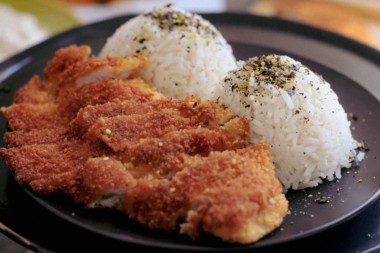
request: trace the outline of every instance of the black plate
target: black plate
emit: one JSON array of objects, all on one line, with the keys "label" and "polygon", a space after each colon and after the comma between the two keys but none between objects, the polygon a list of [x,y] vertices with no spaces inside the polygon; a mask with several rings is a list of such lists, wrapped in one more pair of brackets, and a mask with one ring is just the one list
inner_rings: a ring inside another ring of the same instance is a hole
[{"label": "black plate", "polygon": [[[378,157],[380,149],[380,136],[379,132],[380,120],[379,102],[380,94],[380,55],[377,51],[331,33],[286,21],[245,15],[225,14],[204,15],[220,30],[233,47],[236,57],[243,60],[253,56],[265,53],[286,54],[300,61],[330,82],[347,112],[355,116],[352,121],[353,134],[357,140],[364,140],[369,144],[370,150],[361,166],[343,171],[343,178],[334,182],[327,182],[315,188],[304,191],[290,192],[286,195],[290,201],[291,214],[287,216],[281,227],[255,244],[244,246],[226,243],[207,235],[195,241],[173,232],[152,231],[116,212],[108,210],[86,210],[62,196],[43,198],[28,192],[35,200],[68,222],[111,239],[128,243],[169,249],[196,250],[243,250],[279,244],[302,238],[320,232],[345,221],[362,211],[376,200],[380,194],[380,177],[378,173]],[[131,17],[125,16],[82,27],[57,36],[0,64],[0,83],[1,87],[0,106],[11,105],[13,93],[27,81],[33,74],[41,74],[44,66],[58,48],[74,43],[90,45],[96,54],[104,44],[106,39],[116,28]],[[0,136],[6,131],[6,121],[0,118]],[[316,203],[316,199],[328,200],[328,203]],[[0,163],[1,169],[6,169],[5,163]]]}]

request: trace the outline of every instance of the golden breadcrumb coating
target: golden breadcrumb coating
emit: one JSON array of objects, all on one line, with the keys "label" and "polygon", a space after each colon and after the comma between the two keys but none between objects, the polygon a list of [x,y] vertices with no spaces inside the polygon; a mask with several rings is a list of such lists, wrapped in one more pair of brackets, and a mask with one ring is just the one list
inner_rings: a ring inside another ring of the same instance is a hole
[{"label": "golden breadcrumb coating", "polygon": [[189,97],[184,100],[168,99],[152,88],[138,77],[139,71],[149,63],[144,56],[118,57],[99,59],[92,55],[89,46],[73,46],[58,50],[45,69],[45,80],[35,76],[15,94],[14,104],[0,109],[7,119],[11,131],[4,136],[8,146],[0,149],[0,155],[15,174],[16,179],[22,184],[31,187],[36,193],[50,195],[61,191],[88,208],[115,208],[151,228],[165,230],[176,230],[180,225],[180,232],[196,239],[204,231],[228,241],[246,244],[256,241],[280,225],[289,205],[275,176],[272,158],[265,143],[248,146],[249,125],[246,119],[239,117],[230,110],[218,104]]}]

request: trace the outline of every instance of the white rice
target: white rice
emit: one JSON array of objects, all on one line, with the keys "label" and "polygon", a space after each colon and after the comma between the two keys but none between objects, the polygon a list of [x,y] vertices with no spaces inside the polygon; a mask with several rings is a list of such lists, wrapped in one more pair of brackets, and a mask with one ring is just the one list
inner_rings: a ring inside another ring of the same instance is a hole
[{"label": "white rice", "polygon": [[217,29],[211,24],[198,15],[192,14],[171,5],[167,5],[131,19],[121,26],[108,40],[99,56],[116,55],[121,56],[137,54],[146,54],[151,64],[142,73],[143,77],[160,92],[169,97],[180,98],[193,95],[197,97],[208,98],[218,84],[228,71],[236,68],[236,61],[232,53],[232,49]]},{"label": "white rice", "polygon": [[268,143],[272,152],[276,169],[276,173],[285,188],[299,189],[316,186],[321,183],[323,179],[331,180],[341,177],[341,168],[349,168],[353,159],[359,160],[363,159],[363,153],[356,154],[354,150],[358,145],[353,138],[350,129],[350,123],[344,110],[338,101],[338,97],[327,82],[300,63],[286,56],[269,55],[256,57],[240,63],[240,67],[236,70],[229,72],[216,94],[218,101],[229,107],[241,116],[246,117],[251,123],[250,142],[255,143],[263,141]]}]

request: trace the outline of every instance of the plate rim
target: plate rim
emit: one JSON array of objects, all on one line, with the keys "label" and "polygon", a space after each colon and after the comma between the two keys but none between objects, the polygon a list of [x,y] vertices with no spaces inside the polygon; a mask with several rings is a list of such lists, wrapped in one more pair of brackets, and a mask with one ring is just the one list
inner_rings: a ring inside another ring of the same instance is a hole
[{"label": "plate rim", "polygon": [[[206,251],[232,251],[262,249],[277,246],[286,243],[290,243],[316,235],[341,224],[353,218],[363,212],[379,199],[380,199],[380,187],[366,202],[342,216],[330,222],[316,228],[311,229],[301,234],[297,234],[286,238],[282,238],[270,243],[262,243],[257,245],[263,238],[253,244],[243,245],[237,245],[233,244],[229,247],[224,248],[211,246],[197,245],[173,244],[162,242],[150,242],[147,244],[145,240],[133,238],[132,240],[127,241],[122,236],[106,234],[107,232],[88,224],[87,223],[76,219],[65,212],[60,211],[58,207],[43,198],[34,194],[28,187],[20,186],[28,195],[42,206],[59,217],[75,225],[108,238],[120,241],[124,243],[132,244],[141,246],[156,247],[162,249],[183,250]],[[265,236],[270,236],[270,233]]]}]

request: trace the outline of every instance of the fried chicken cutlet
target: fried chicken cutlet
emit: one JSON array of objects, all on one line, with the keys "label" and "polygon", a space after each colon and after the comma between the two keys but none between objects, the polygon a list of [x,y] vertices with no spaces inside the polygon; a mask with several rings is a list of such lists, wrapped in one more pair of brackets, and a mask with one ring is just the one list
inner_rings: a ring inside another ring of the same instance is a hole
[{"label": "fried chicken cutlet", "polygon": [[153,229],[174,230],[180,227],[180,232],[196,239],[205,231],[227,241],[245,244],[255,242],[280,225],[287,211],[288,203],[282,191],[282,187],[275,175],[271,155],[266,144],[248,145],[249,126],[247,121],[221,105],[191,97],[184,100],[169,99],[154,90],[138,76],[139,70],[148,64],[148,60],[142,56],[98,58],[92,55],[89,47],[74,45],[58,50],[45,69],[45,80],[35,76],[15,94],[14,104],[1,110],[7,119],[11,131],[4,135],[9,146],[0,149],[0,155],[14,173],[19,182],[30,187],[38,194],[48,195],[63,192],[87,208],[115,208]]}]

